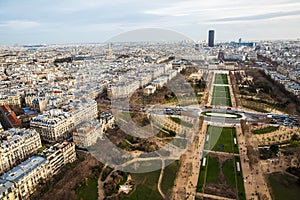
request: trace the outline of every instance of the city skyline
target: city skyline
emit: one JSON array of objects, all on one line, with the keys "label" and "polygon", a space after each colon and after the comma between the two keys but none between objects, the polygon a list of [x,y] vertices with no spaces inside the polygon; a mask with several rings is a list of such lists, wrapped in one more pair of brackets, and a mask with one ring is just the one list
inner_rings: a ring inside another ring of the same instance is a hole
[{"label": "city skyline", "polygon": [[99,1],[93,0],[83,1],[46,1],[40,2],[36,0],[32,0],[24,2],[15,0],[16,1],[1,1],[0,24],[0,44],[40,44],[104,42],[122,33],[138,29],[149,28],[158,28],[176,31],[194,40],[207,40],[207,31],[211,29],[215,30],[217,34],[216,40],[223,41],[231,41],[240,38],[244,40],[263,40],[286,39],[297,39],[300,34],[300,30],[296,26],[300,19],[300,10],[298,9],[300,4],[297,0],[278,0],[272,1],[272,6],[268,0],[258,1],[249,1],[243,0],[238,2],[214,0],[207,2],[201,2],[193,0],[187,1],[151,1],[151,2],[132,0],[128,2],[124,2],[119,0],[111,1]]}]

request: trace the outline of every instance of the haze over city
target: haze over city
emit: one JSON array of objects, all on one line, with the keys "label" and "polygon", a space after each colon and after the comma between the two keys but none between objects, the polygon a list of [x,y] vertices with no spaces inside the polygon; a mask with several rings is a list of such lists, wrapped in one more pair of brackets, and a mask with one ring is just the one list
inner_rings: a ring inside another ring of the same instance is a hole
[{"label": "haze over city", "polygon": [[211,199],[234,200],[299,200],[300,188],[300,30],[298,25],[300,20],[300,0],[294,0],[229,0],[160,0],[147,1],[143,0],[81,0],[0,0],[0,200],[25,200],[29,199],[48,200],[206,200]]},{"label": "haze over city", "polygon": [[112,37],[124,32],[144,28],[161,28],[175,31],[195,40],[207,40],[207,30],[214,28],[217,32],[216,39],[220,41],[229,41],[236,40],[241,37],[246,40],[285,39],[296,39],[300,35],[300,31],[297,25],[300,20],[300,2],[297,0],[276,0],[272,1],[266,0],[261,1],[257,0],[250,1],[246,0],[232,1],[213,0],[209,1],[190,0],[186,1],[171,0],[161,1],[156,0],[150,1],[131,0],[127,1],[115,0],[114,1],[92,0],[83,1],[75,0],[70,1],[66,0],[49,0],[43,1],[33,0],[23,1],[14,0],[10,1],[0,1],[0,44],[32,44],[77,43],[104,42]]}]

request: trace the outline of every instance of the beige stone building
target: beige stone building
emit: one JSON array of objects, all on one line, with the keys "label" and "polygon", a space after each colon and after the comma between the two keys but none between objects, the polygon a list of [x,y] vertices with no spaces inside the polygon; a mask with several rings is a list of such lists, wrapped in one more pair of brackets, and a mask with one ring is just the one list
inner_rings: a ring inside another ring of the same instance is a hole
[{"label": "beige stone building", "polygon": [[74,130],[75,126],[84,122],[91,121],[98,117],[97,103],[93,99],[85,103],[80,103],[69,105],[67,112],[63,111],[59,109],[51,109],[53,110],[43,112],[42,114],[35,117],[30,121],[30,126],[36,130],[41,136],[42,140],[52,142],[59,141],[66,138],[70,136],[71,131]]},{"label": "beige stone building", "polygon": [[98,120],[95,120],[95,121],[84,123],[78,126],[73,133],[73,140],[76,145],[77,146],[81,148],[87,148],[90,146],[91,146],[96,143],[99,138],[101,138],[102,134],[103,134],[102,125]]},{"label": "beige stone building", "polygon": [[32,155],[37,152],[37,149],[41,147],[41,141],[40,136],[35,130],[19,129],[13,129],[15,128],[8,130],[1,133],[0,134],[1,139],[0,152],[0,173],[3,173],[9,170],[17,164],[24,160],[31,155]]},{"label": "beige stone building", "polygon": [[21,96],[19,95],[0,95],[0,105],[14,105],[21,106]]},{"label": "beige stone building", "polygon": [[29,196],[36,190],[36,186],[41,182],[48,178],[47,161],[44,157],[38,156],[33,156],[21,164],[14,168],[9,171],[0,177],[0,184],[1,182],[0,191],[0,199],[18,200],[19,199],[29,199]]},{"label": "beige stone building", "polygon": [[46,157],[47,161],[47,166],[49,174],[50,175],[54,175],[58,173],[62,167],[68,163],[71,163],[75,161],[76,160],[76,156],[75,145],[73,142],[69,142],[63,141],[65,142],[55,144],[47,149],[43,150],[43,155]]}]

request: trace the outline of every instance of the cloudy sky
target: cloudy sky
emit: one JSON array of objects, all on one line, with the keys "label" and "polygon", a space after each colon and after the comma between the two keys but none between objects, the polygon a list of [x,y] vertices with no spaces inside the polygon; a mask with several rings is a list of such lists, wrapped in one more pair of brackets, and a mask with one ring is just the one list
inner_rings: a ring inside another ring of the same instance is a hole
[{"label": "cloudy sky", "polygon": [[208,29],[216,29],[216,40],[229,41],[236,40],[240,37],[246,40],[275,39],[293,39],[300,38],[300,0],[181,0],[0,0],[0,44],[32,44],[43,43],[47,44],[62,43],[103,42],[123,32],[144,28],[159,28],[177,31],[194,40],[206,40]]}]

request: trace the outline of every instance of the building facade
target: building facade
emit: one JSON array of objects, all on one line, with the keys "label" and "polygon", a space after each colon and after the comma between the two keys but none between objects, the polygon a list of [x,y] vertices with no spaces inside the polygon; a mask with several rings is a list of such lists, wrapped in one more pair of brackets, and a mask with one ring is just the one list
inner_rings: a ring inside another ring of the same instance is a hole
[{"label": "building facade", "polygon": [[213,30],[209,30],[208,37],[208,46],[210,47],[214,47],[214,41],[215,31]]},{"label": "building facade", "polygon": [[0,133],[1,140],[0,153],[0,173],[3,173],[9,170],[17,164],[24,160],[31,155],[32,155],[37,152],[37,149],[41,147],[41,141],[40,136],[35,130],[17,129],[11,129]]},{"label": "building facade", "polygon": [[91,100],[85,103],[79,103],[71,105],[65,108],[68,111],[63,111],[60,109],[53,109],[49,111],[46,111],[39,115],[31,119],[30,123],[30,127],[34,128],[41,136],[42,140],[50,142],[56,142],[67,138],[71,135],[71,131],[74,130],[75,126],[84,122],[93,120],[98,117],[97,102],[93,100]]},{"label": "building facade", "polygon": [[38,156],[32,156],[24,162],[1,176],[0,179],[1,184],[6,187],[0,187],[0,199],[7,199],[11,200],[16,199],[29,199],[29,196],[36,190],[36,186],[41,182],[48,178],[47,161],[44,157]]},{"label": "building facade", "polygon": [[81,148],[87,148],[90,146],[91,146],[97,142],[98,138],[100,138],[101,137],[103,133],[102,124],[97,120],[89,122],[88,122],[78,125],[73,133],[73,140],[76,145],[77,146]]},{"label": "building facade", "polygon": [[62,167],[68,163],[71,163],[75,161],[76,160],[76,156],[75,145],[73,142],[69,142],[63,141],[65,142],[55,144],[47,149],[43,150],[43,156],[45,156],[47,160],[47,165],[49,173],[51,176],[56,174],[60,172],[61,167]]},{"label": "building facade", "polygon": [[0,95],[0,105],[6,105],[4,104],[11,105],[21,106],[21,96],[19,95]]}]

